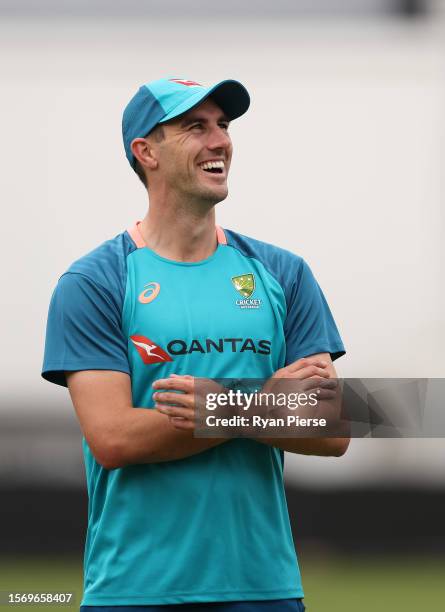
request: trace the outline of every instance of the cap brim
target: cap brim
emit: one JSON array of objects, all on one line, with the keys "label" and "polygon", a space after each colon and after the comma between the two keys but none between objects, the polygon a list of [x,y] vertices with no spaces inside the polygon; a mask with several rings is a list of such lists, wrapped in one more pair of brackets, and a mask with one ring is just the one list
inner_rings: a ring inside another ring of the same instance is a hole
[{"label": "cap brim", "polygon": [[210,96],[230,120],[238,118],[248,110],[250,103],[250,97],[246,89],[240,82],[233,80],[224,80],[209,88],[201,90],[196,94],[192,96],[169,112],[159,123],[163,123],[180,116],[198,105]]}]

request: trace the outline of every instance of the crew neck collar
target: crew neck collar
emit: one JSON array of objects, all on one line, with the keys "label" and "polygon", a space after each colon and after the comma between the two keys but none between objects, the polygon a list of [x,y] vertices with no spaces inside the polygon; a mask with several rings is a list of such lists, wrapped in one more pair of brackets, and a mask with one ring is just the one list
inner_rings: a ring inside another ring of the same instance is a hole
[{"label": "crew neck collar", "polygon": [[137,248],[138,249],[146,249],[151,254],[158,259],[165,262],[177,265],[191,266],[196,265],[201,265],[210,261],[217,253],[222,245],[227,245],[227,239],[223,229],[219,226],[215,226],[217,241],[217,249],[207,258],[194,262],[186,262],[178,261],[166,258],[158,254],[152,249],[148,247],[141,233],[140,228],[141,221],[138,221],[131,227],[127,231]]}]

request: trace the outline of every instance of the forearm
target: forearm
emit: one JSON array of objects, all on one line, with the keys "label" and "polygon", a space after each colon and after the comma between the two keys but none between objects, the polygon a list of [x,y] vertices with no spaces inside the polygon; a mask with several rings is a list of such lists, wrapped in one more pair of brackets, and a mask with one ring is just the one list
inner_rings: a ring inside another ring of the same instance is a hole
[{"label": "forearm", "polygon": [[185,431],[175,428],[167,417],[155,410],[135,407],[127,411],[125,415],[120,421],[118,427],[110,437],[111,442],[107,457],[107,468],[112,469],[127,465],[145,463],[154,463],[182,459],[202,452],[226,441],[222,438],[211,439],[195,438],[192,431]]},{"label": "forearm", "polygon": [[69,389],[82,431],[95,458],[104,468],[113,469],[133,464],[152,463],[182,459],[201,452],[222,443],[225,439],[195,439],[192,431],[185,431],[175,428],[168,417],[151,408],[133,407],[132,401],[130,377],[125,373],[110,371],[80,371],[67,373]]},{"label": "forearm", "polygon": [[[348,422],[341,418],[341,399],[338,394],[333,401],[322,400],[318,403],[316,408],[309,410],[299,410],[299,415],[302,423],[305,419],[308,423],[312,418],[320,424],[323,420],[327,428],[322,432],[315,426],[305,430],[303,427],[295,428],[296,434],[289,428],[278,427],[279,436],[274,437],[274,431],[270,431],[271,436],[254,436],[258,442],[279,448],[282,450],[298,454],[322,456],[342,456],[346,451],[349,445],[350,426]],[[282,409],[280,413],[282,422],[286,422],[286,414],[282,415]],[[283,432],[287,435],[282,436]]]},{"label": "forearm", "polygon": [[[279,448],[282,450],[297,454],[324,456],[342,456],[347,450],[350,440],[350,430],[349,423],[341,418],[342,412],[341,408],[342,402],[341,391],[337,383],[337,375],[328,354],[300,360],[276,373],[265,386],[278,387],[283,380],[295,378],[296,385],[305,384],[315,376],[316,384],[312,388],[317,388],[318,400],[314,408],[299,408],[300,417],[323,419],[329,424],[330,435],[312,437],[308,436],[284,437],[255,437],[258,442]],[[300,370],[296,372],[292,371],[300,364]],[[291,390],[306,390],[297,386]],[[317,366],[325,368],[324,374]]]}]

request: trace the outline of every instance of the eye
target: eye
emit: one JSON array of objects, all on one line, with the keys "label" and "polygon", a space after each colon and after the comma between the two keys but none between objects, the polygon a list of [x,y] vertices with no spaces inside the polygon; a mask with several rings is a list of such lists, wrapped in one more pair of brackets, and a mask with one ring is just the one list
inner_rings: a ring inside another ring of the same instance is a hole
[{"label": "eye", "polygon": [[227,131],[228,131],[229,127],[229,122],[221,122],[219,125],[221,128]]},{"label": "eye", "polygon": [[203,124],[200,122],[195,122],[197,123],[193,123],[190,127],[190,129],[201,129],[203,128]]}]

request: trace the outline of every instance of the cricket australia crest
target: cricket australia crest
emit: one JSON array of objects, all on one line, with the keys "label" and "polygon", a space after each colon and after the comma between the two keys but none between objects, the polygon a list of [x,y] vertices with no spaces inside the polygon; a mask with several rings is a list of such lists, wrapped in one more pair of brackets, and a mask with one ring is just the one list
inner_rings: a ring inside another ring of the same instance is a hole
[{"label": "cricket australia crest", "polygon": [[256,288],[254,273],[247,273],[241,275],[232,277],[231,280],[234,287],[243,298],[242,300],[236,300],[236,305],[241,308],[256,309],[261,305],[261,300],[257,299],[250,299]]}]

